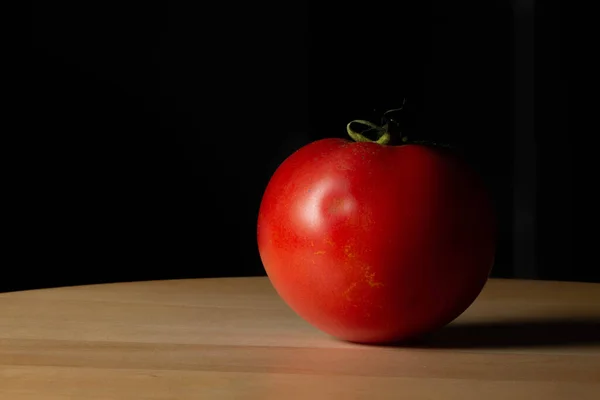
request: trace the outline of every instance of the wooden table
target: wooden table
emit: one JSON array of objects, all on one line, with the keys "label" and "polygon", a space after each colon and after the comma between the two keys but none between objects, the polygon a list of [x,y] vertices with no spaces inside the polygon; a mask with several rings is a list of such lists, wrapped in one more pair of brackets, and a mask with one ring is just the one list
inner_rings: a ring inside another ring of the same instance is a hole
[{"label": "wooden table", "polygon": [[0,400],[156,399],[197,400],[247,399],[258,400],[454,399],[505,400],[600,399],[600,284],[506,280],[491,280],[475,304],[455,322],[423,343],[404,348],[361,346],[337,341],[311,327],[293,313],[277,296],[266,278],[232,278],[141,282],[71,287],[0,294]]}]

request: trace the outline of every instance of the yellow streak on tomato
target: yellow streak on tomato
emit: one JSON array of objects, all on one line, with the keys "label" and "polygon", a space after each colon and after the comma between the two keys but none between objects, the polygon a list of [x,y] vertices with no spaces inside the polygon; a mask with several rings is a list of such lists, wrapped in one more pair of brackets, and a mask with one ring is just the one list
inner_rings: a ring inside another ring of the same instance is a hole
[{"label": "yellow streak on tomato", "polygon": [[350,300],[350,293],[354,290],[358,283],[354,282],[343,292],[343,296],[348,300]]},{"label": "yellow streak on tomato", "polygon": [[348,259],[353,259],[355,258],[355,254],[354,253],[351,245],[347,245],[345,246],[344,247],[344,253]]},{"label": "yellow streak on tomato", "polygon": [[379,287],[384,286],[384,284],[375,280],[375,273],[371,271],[371,267],[367,266],[365,267],[364,268],[364,273],[365,279],[368,285],[373,288],[375,287]]},{"label": "yellow streak on tomato", "polygon": [[357,266],[362,269],[364,275],[364,279],[367,284],[372,288],[385,286],[383,283],[375,280],[375,272],[373,272],[371,266],[361,261],[356,259],[356,254],[355,254],[351,245],[345,245],[344,248],[344,253],[349,261],[351,263]]}]

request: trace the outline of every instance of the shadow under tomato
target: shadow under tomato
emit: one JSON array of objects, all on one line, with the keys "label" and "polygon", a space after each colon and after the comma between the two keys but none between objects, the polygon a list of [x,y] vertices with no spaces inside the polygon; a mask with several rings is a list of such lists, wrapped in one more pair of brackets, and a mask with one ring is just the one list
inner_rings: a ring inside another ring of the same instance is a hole
[{"label": "shadow under tomato", "polygon": [[440,330],[420,338],[406,342],[387,345],[393,347],[464,349],[539,347],[564,347],[582,345],[600,346],[600,317],[596,318],[546,319],[523,321],[511,321],[476,323],[451,324]]}]

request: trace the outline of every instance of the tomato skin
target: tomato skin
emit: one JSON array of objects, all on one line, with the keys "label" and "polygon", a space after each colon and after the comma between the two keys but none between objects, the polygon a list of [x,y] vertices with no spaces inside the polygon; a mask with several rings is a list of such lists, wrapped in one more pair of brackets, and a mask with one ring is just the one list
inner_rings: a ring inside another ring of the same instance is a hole
[{"label": "tomato skin", "polygon": [[324,332],[343,340],[364,343],[385,343],[406,340],[442,327],[464,312],[478,296],[489,276],[495,253],[495,219],[492,203],[480,180],[460,159],[443,150],[417,145],[390,146],[367,142],[356,142],[340,139],[324,139],[306,145],[286,159],[274,173],[264,193],[259,212],[257,235],[259,252],[268,277],[281,298],[302,318]]}]

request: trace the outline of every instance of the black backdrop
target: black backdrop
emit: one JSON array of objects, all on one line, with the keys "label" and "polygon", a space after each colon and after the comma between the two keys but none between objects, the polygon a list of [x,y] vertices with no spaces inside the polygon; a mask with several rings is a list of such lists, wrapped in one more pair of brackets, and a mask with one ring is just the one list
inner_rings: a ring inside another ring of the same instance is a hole
[{"label": "black backdrop", "polygon": [[[558,174],[568,188],[570,170],[555,171],[547,156],[558,149],[552,134],[566,136],[566,115],[551,122],[536,117],[536,126],[544,126],[545,138],[535,138],[535,170],[535,187],[521,186],[517,189],[534,197],[537,233],[528,248],[536,257],[536,266],[528,274],[515,268],[515,225],[535,210],[518,210],[515,201],[515,146],[519,112],[515,107],[518,68],[515,11],[509,2],[471,2],[433,7],[372,1],[342,7],[309,5],[303,0],[273,5],[229,4],[205,6],[199,4],[127,6],[33,2],[33,18],[30,132],[34,223],[29,230],[30,245],[21,265],[0,282],[0,290],[132,280],[264,274],[255,243],[255,224],[261,194],[277,164],[298,147],[320,137],[345,136],[345,123],[356,118],[373,118],[407,100],[402,122],[406,133],[457,144],[486,179],[499,207],[501,236],[494,276],[586,280],[598,278],[570,264],[570,207],[568,189],[555,194],[549,177]],[[548,95],[544,79],[561,74],[556,45],[558,9],[547,8],[536,12],[536,91]],[[540,98],[529,114],[544,115],[555,105]],[[563,138],[560,151],[571,152]],[[560,206],[562,213],[549,212]]]}]

